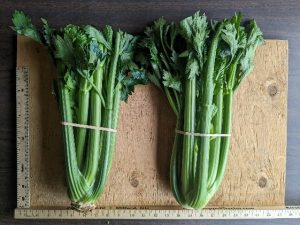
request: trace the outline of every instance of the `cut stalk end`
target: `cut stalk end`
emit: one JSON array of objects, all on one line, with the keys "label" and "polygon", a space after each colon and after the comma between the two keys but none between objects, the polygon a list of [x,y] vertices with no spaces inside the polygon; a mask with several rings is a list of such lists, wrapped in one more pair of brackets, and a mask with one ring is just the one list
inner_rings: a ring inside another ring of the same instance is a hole
[{"label": "cut stalk end", "polygon": [[91,211],[96,208],[96,205],[93,203],[89,203],[75,202],[71,202],[71,208],[77,211],[81,212],[86,213],[90,211]]}]

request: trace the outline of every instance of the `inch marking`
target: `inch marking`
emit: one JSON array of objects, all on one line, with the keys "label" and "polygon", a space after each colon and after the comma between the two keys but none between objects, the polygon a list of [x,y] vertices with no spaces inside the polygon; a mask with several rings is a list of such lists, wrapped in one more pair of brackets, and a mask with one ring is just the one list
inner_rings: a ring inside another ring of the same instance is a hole
[{"label": "inch marking", "polygon": [[268,219],[291,218],[300,218],[300,206],[290,206],[279,209],[267,209],[263,208],[261,209],[257,208],[253,209],[231,208],[223,208],[215,209],[217,208],[198,210],[152,210],[150,209],[144,210],[134,209],[136,210],[128,209],[96,209],[88,213],[84,213],[72,210],[51,210],[15,209],[15,218],[18,219]]},{"label": "inch marking", "polygon": [[29,170],[30,172],[29,161],[29,72],[27,67],[17,67],[16,70],[16,108],[17,116],[16,114],[17,134],[17,189],[17,204],[18,208],[30,208],[30,183],[29,179],[30,177]]}]

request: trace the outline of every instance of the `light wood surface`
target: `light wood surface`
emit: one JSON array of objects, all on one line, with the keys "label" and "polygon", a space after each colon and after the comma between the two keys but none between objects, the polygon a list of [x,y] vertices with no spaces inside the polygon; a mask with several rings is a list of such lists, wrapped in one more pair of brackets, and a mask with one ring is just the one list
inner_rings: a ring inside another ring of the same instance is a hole
[{"label": "light wood surface", "polygon": [[[266,41],[265,45],[258,49],[255,62],[255,69],[240,87],[235,96],[232,141],[228,165],[223,184],[208,206],[284,206],[285,181],[287,101],[288,47],[287,41]],[[126,207],[140,206],[149,207],[153,206],[164,207],[177,206],[170,190],[168,173],[170,152],[174,130],[174,117],[163,94],[153,86],[139,86],[127,104],[122,102],[117,137],[117,147],[110,176],[103,195],[98,203],[99,207],[109,206]],[[55,69],[45,49],[27,38],[18,37],[17,66],[28,66],[30,75],[30,120],[31,190],[31,208],[60,208],[69,206],[64,178],[64,168],[60,121],[55,99],[51,94],[52,82],[55,73]]]}]

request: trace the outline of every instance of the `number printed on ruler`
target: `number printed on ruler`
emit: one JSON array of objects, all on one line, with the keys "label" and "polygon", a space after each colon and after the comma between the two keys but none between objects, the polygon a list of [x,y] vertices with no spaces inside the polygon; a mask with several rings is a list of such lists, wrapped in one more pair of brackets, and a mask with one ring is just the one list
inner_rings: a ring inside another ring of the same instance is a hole
[{"label": "number printed on ruler", "polygon": [[30,179],[29,181],[30,176],[29,172],[30,170],[29,163],[29,72],[27,67],[17,67],[16,72],[16,94],[17,132],[17,204],[18,208],[30,208]]}]

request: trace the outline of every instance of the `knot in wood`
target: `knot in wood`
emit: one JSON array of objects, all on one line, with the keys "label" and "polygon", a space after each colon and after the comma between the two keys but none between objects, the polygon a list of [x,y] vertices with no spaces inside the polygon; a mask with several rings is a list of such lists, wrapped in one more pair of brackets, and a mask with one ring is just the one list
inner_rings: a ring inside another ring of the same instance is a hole
[{"label": "knot in wood", "polygon": [[260,177],[258,184],[260,185],[258,186],[262,188],[266,187],[267,183],[267,179],[266,178],[262,176],[263,177]]},{"label": "knot in wood", "polygon": [[278,88],[277,88],[276,84],[272,84],[268,86],[268,92],[271,97],[275,96],[278,92]]}]

